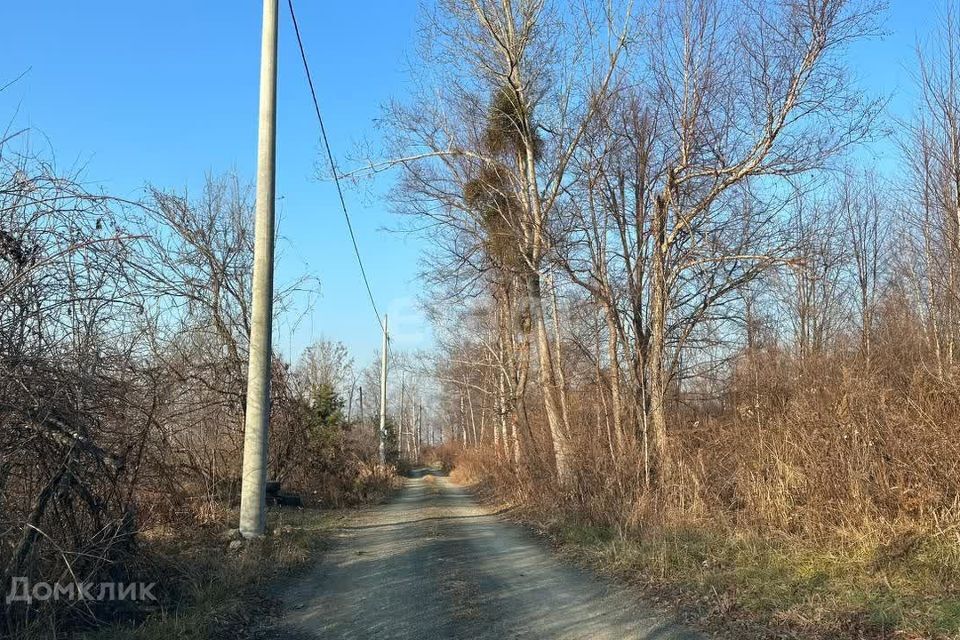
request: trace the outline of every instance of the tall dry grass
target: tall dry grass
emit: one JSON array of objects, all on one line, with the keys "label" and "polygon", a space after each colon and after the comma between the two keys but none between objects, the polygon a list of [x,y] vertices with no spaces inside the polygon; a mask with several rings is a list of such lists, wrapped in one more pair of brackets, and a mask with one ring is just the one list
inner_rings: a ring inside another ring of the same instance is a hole
[{"label": "tall dry grass", "polygon": [[604,565],[643,583],[684,595],[705,620],[720,615],[749,618],[764,634],[775,628],[802,637],[888,637],[947,638],[960,636],[960,601],[954,597],[960,576],[960,379],[932,372],[918,360],[870,359],[843,352],[800,360],[772,349],[739,361],[721,397],[704,404],[678,395],[672,408],[670,473],[645,484],[640,438],[629,439],[627,449],[613,453],[593,419],[597,393],[577,393],[576,479],[572,486],[559,487],[545,474],[509,464],[489,446],[458,449],[453,474],[455,480],[476,484],[484,493],[519,507],[518,512],[569,542],[591,549]]}]

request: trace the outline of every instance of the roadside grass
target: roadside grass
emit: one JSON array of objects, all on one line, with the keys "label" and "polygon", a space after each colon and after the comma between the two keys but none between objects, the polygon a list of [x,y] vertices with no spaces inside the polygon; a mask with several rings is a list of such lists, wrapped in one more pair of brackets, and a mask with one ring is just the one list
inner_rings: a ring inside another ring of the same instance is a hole
[{"label": "roadside grass", "polygon": [[613,529],[570,520],[554,522],[547,530],[565,551],[641,586],[646,593],[662,602],[679,602],[682,616],[714,630],[738,629],[736,637],[869,638],[945,639],[960,638],[960,545],[956,539],[910,531],[885,536],[855,532],[816,545],[788,536],[760,537],[754,534],[687,525],[649,529],[638,535],[618,536]]},{"label": "roadside grass", "polygon": [[402,481],[393,468],[377,466],[366,467],[353,481],[349,491],[341,492],[337,501],[326,500],[324,504],[346,505],[341,508],[311,507],[294,509],[275,507],[268,509],[266,535],[260,539],[243,541],[238,550],[237,511],[216,503],[208,506],[198,524],[161,524],[143,529],[138,533],[139,551],[128,565],[131,581],[153,582],[156,601],[151,603],[118,603],[126,608],[117,611],[112,622],[102,620],[97,629],[78,635],[85,640],[229,640],[257,638],[259,622],[275,617],[280,604],[268,594],[271,584],[304,568],[317,560],[327,546],[333,531],[355,512],[355,507],[380,503],[402,487]]},{"label": "roadside grass", "polygon": [[253,623],[277,612],[276,604],[263,594],[269,583],[305,565],[320,554],[326,545],[330,532],[344,517],[343,512],[309,509],[299,510],[272,510],[268,517],[268,535],[262,539],[245,541],[240,550],[230,550],[223,533],[236,519],[236,514],[224,512],[222,522],[193,531],[166,527],[142,532],[144,551],[140,573],[157,583],[155,608],[138,621],[114,624],[82,635],[85,640],[165,640],[171,638],[187,640],[209,640],[244,637]]}]

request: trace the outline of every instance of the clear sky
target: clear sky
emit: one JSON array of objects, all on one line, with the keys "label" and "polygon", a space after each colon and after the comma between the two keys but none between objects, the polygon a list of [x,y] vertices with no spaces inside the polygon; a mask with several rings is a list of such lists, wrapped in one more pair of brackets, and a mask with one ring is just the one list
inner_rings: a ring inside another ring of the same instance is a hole
[{"label": "clear sky", "polygon": [[[199,189],[206,173],[234,170],[251,179],[255,170],[261,4],[254,0],[90,0],[39,0],[4,3],[0,13],[7,28],[0,42],[0,87],[29,68],[25,78],[0,95],[0,122],[15,116],[19,125],[33,127],[32,142],[46,144],[40,135],[47,137],[61,167],[85,164],[84,179],[120,196],[136,197],[148,181],[161,187]],[[306,270],[321,280],[320,300],[292,338],[288,327],[277,327],[276,347],[298,351],[320,334],[345,341],[359,359],[366,359],[379,346],[379,329],[364,291],[333,185],[315,178],[320,149],[318,128],[285,2],[281,2],[278,86],[277,190],[281,232],[287,239],[278,249],[278,280]],[[296,7],[333,150],[342,166],[359,141],[374,134],[372,124],[385,100],[403,93],[408,55],[415,40],[416,2],[338,2],[299,0]],[[390,315],[395,348],[419,347],[427,338],[418,328],[416,271],[419,249],[411,238],[385,230],[396,225],[381,196],[388,185],[386,180],[371,192],[347,190],[347,200],[378,306]]]},{"label": "clear sky", "polygon": [[[60,166],[85,165],[84,178],[114,194],[136,198],[146,181],[165,188],[199,188],[206,173],[233,170],[246,177],[254,176],[261,3],[254,0],[35,0],[16,2],[9,0],[0,9],[5,28],[0,43],[0,87],[29,68],[25,78],[0,95],[0,121],[32,127],[34,143],[46,136]],[[281,2],[278,102],[278,190],[281,233],[289,239],[279,249],[278,280],[306,270],[322,280],[321,298],[296,332],[278,327],[277,348],[296,352],[320,334],[344,341],[361,361],[378,349],[379,331],[362,286],[332,183],[316,181],[319,135],[285,2]],[[416,45],[416,0],[297,1],[296,8],[333,149],[342,168],[358,141],[377,138],[373,123],[385,101],[404,94],[409,59]],[[430,341],[416,308],[419,242],[385,228],[397,226],[383,198],[390,179],[383,179],[368,193],[347,190],[347,198],[375,297],[391,318],[395,349],[424,347]],[[913,66],[915,41],[930,36],[938,4],[929,0],[891,0],[884,39],[859,45],[851,53],[862,83],[877,94],[893,94],[892,111],[903,115],[912,103],[909,69]],[[879,145],[876,152],[889,162],[889,145]]]}]

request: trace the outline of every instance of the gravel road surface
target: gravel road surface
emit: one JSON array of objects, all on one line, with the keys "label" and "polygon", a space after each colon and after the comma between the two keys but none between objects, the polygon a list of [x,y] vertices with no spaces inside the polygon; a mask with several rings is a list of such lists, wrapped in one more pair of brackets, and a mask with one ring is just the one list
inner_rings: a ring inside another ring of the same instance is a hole
[{"label": "gravel road surface", "polygon": [[388,504],[362,511],[337,532],[333,546],[319,564],[278,592],[284,612],[276,637],[338,639],[519,639],[662,640],[699,639],[704,637],[664,620],[626,590],[561,561],[543,542],[521,527],[505,521],[479,505],[469,492],[436,475],[408,479],[401,494]]}]

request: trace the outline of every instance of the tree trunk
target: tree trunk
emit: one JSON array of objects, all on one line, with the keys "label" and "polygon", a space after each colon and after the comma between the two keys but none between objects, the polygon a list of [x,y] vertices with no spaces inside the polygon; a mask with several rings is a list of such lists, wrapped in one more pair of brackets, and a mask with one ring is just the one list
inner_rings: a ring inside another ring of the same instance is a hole
[{"label": "tree trunk", "polygon": [[562,485],[568,485],[572,479],[570,446],[565,428],[558,390],[557,381],[549,340],[548,330],[544,318],[540,274],[532,270],[527,277],[527,291],[532,327],[536,338],[539,365],[538,369],[539,379],[544,401],[544,406],[551,437],[558,481]]},{"label": "tree trunk", "polygon": [[468,444],[466,422],[465,401],[463,391],[461,388],[459,398],[460,404],[459,419],[460,425],[461,439],[465,448]]},{"label": "tree trunk", "polygon": [[653,224],[654,247],[652,256],[653,268],[651,287],[651,324],[650,347],[648,362],[650,374],[650,417],[655,455],[654,466],[661,481],[668,473],[669,465],[669,454],[666,413],[666,400],[668,377],[665,367],[666,353],[666,320],[668,304],[666,265],[667,252],[666,239],[666,220],[668,208],[668,195],[658,196],[655,207]]},{"label": "tree trunk", "polygon": [[472,434],[475,448],[480,446],[480,438],[478,432],[472,397],[472,393],[468,388],[466,392],[467,396]]},{"label": "tree trunk", "polygon": [[551,272],[549,277],[552,305],[552,312],[555,346],[555,352],[554,369],[556,377],[558,398],[565,432],[570,437],[570,424],[567,399],[567,386],[563,369],[562,342],[555,280]]},{"label": "tree trunk", "polygon": [[608,340],[607,348],[608,352],[610,385],[614,435],[618,451],[622,452],[624,448],[623,413],[623,406],[621,384],[621,377],[618,348],[618,330],[616,316],[616,310],[610,305],[605,305]]},{"label": "tree trunk", "polygon": [[[495,457],[498,461],[502,459],[501,448],[501,435],[503,422],[498,419],[498,421],[492,425],[491,429],[493,438],[493,445]],[[497,410],[498,418],[502,415],[498,406]]]}]

